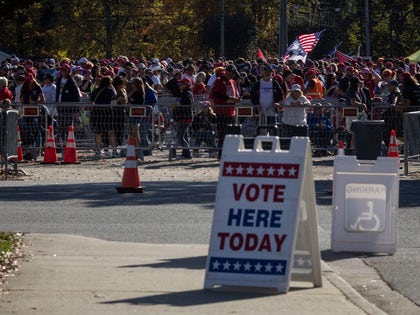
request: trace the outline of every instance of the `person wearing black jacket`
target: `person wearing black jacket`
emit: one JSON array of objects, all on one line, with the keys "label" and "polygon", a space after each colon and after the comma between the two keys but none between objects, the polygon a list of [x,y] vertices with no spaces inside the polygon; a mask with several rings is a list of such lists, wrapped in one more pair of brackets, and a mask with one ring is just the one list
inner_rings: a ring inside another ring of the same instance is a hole
[{"label": "person wearing black jacket", "polygon": [[[80,92],[76,83],[70,75],[71,71],[71,65],[67,63],[62,63],[60,69],[60,75],[57,80],[56,85],[56,103],[69,103],[80,102]],[[75,123],[80,121],[79,119],[80,107],[76,104],[67,104],[63,105],[59,104],[57,106],[57,111],[58,115],[57,119],[58,127],[58,135],[62,142],[65,143],[68,132],[69,126]]]},{"label": "person wearing black jacket", "polygon": [[261,72],[262,78],[256,82],[253,86],[251,90],[250,98],[253,105],[256,106],[260,115],[260,122],[264,125],[275,125],[277,122],[277,116],[279,104],[283,101],[283,92],[278,81],[273,79],[272,76],[273,71],[270,65],[265,65]]},{"label": "person wearing black jacket", "polygon": [[191,159],[192,157],[188,135],[189,128],[191,124],[193,119],[191,106],[194,100],[191,85],[192,87],[192,81],[186,77],[181,80],[177,81],[180,87],[181,93],[179,99],[179,103],[174,106],[172,113],[173,118],[177,135],[178,144],[182,147],[182,157],[186,159]]}]

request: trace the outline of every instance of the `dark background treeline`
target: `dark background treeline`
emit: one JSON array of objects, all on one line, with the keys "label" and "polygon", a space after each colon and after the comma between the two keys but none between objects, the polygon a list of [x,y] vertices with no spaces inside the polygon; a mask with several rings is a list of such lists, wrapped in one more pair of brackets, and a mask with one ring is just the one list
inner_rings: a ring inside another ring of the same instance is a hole
[{"label": "dark background treeline", "polygon": [[[151,58],[156,56],[162,58],[171,57],[178,61],[188,56],[195,58],[206,56],[217,57],[221,51],[221,26],[223,21],[225,32],[224,56],[229,59],[243,57],[255,59],[258,47],[268,56],[279,57],[279,40],[280,0],[159,0],[155,1],[147,0],[14,0],[0,2],[0,22],[1,30],[0,45],[28,58],[63,57],[77,58],[82,56],[100,58],[121,55]],[[355,54],[360,46],[360,55],[366,55],[366,27],[368,26],[370,37],[370,55],[375,58],[407,56],[420,48],[420,30],[419,25],[420,7],[417,0],[288,0],[287,4],[288,28],[288,45],[300,34],[326,29],[318,45],[309,58],[316,59],[324,57],[336,44],[341,43],[339,50]],[[364,6],[369,2],[369,10]],[[366,12],[370,13],[366,21]]]}]

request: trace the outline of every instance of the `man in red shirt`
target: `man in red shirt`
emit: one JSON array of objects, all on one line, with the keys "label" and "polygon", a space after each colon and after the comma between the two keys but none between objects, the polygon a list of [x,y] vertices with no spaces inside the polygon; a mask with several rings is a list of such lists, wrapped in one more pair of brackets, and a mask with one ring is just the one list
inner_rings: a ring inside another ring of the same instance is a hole
[{"label": "man in red shirt", "polygon": [[291,69],[286,69],[283,73],[283,77],[287,84],[289,89],[290,90],[293,85],[296,84],[300,85],[302,91],[304,88],[304,80],[301,76],[297,75],[290,70]]},{"label": "man in red shirt", "polygon": [[219,159],[221,158],[222,148],[228,125],[234,124],[235,112],[235,105],[241,101],[239,95],[234,78],[239,75],[235,65],[228,65],[225,70],[220,72],[212,87],[209,98],[212,99],[214,106],[214,111],[216,114],[219,154],[218,155]]}]

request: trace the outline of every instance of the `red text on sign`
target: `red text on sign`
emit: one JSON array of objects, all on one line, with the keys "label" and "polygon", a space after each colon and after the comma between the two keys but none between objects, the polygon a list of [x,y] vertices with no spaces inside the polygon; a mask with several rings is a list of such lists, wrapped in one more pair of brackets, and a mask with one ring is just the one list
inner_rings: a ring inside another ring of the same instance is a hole
[{"label": "red text on sign", "polygon": [[244,234],[238,233],[219,232],[217,235],[220,239],[219,248],[220,250],[224,250],[227,245],[231,251],[258,251],[277,252],[281,252],[282,245],[285,240],[287,235],[269,234],[258,235],[253,233]]},{"label": "red text on sign", "polygon": [[245,197],[247,201],[253,202],[261,198],[265,202],[270,201],[278,203],[279,202],[284,202],[284,195],[285,185],[261,184],[248,184],[248,185],[244,183],[240,184],[234,183],[233,188],[234,199],[237,201],[244,197]]}]

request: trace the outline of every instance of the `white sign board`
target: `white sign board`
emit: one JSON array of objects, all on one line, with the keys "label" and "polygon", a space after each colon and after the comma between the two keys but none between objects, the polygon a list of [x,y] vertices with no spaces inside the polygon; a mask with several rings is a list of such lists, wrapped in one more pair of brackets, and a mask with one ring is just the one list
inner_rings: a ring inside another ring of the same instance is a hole
[{"label": "white sign board", "polygon": [[399,197],[399,173],[398,158],[379,157],[374,163],[360,164],[354,156],[339,156],[335,158],[334,168],[333,203],[331,245],[333,252],[348,251],[386,253],[394,253],[396,249],[396,222]]},{"label": "white sign board", "polygon": [[[228,135],[225,140],[221,162],[209,251],[206,267],[205,288],[211,288],[217,285],[242,286],[275,288],[280,292],[288,292],[292,271],[297,274],[297,280],[312,282],[316,286],[322,286],[321,278],[315,198],[309,138],[292,138],[290,151],[280,151],[279,137],[261,136],[256,138],[253,149],[245,149],[242,135]],[[263,150],[262,142],[271,142],[271,150]]]}]

